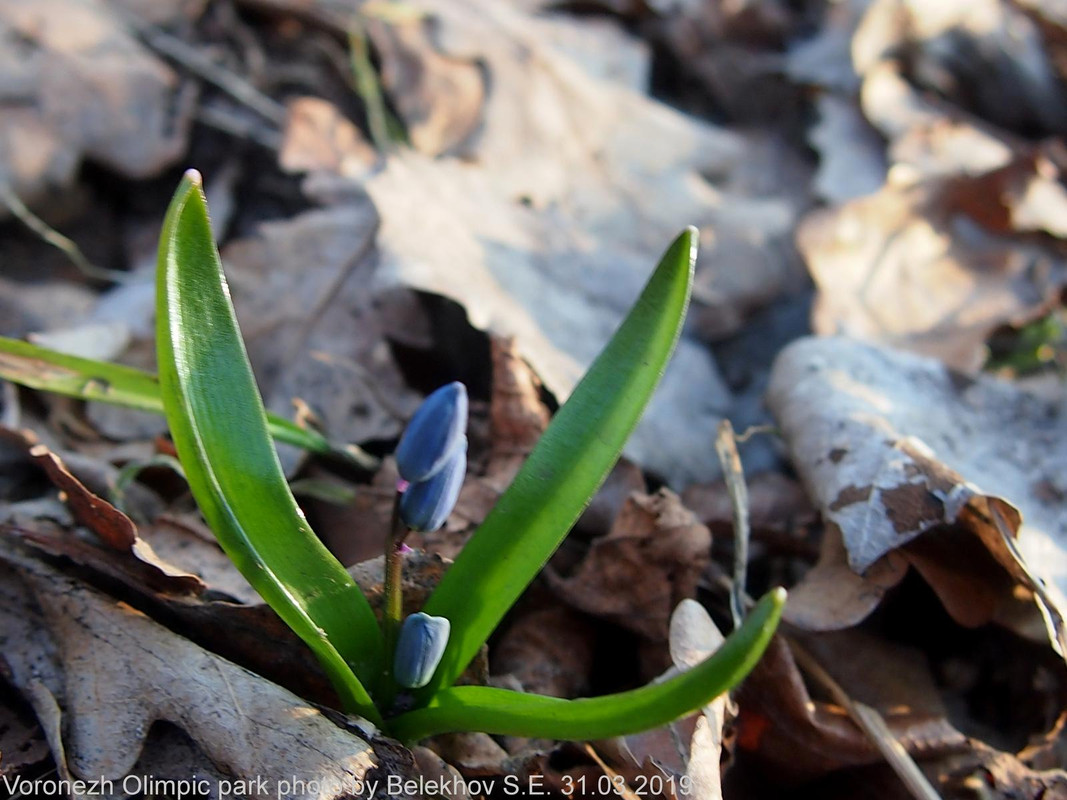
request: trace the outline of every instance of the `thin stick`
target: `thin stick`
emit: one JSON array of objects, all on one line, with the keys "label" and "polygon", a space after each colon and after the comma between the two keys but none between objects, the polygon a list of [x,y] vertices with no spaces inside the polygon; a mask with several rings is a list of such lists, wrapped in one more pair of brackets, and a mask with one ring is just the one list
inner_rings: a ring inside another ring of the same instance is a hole
[{"label": "thin stick", "polygon": [[63,252],[78,269],[86,276],[94,279],[115,282],[124,282],[130,280],[130,275],[125,272],[97,267],[85,256],[76,243],[50,226],[29,209],[8,183],[0,181],[0,199],[16,218],[48,244]]},{"label": "thin stick", "polygon": [[[808,653],[793,637],[784,637],[799,668],[823,685],[830,693],[836,703],[844,708],[859,728],[876,747],[912,794],[918,800],[943,800],[888,727],[880,713],[876,709],[851,699],[844,690],[810,653]],[[741,600],[745,608],[751,608],[755,601],[745,593],[741,593]],[[732,583],[724,575],[723,583]]]},{"label": "thin stick", "polygon": [[1067,623],[1058,609],[1058,604],[1050,593],[1043,580],[1031,573],[1017,545],[1014,532],[995,502],[990,502],[989,507],[994,524],[1001,536],[1004,545],[1010,555],[1025,575],[1030,579],[1029,587],[1034,593],[1038,602],[1038,607],[1046,622],[1046,627],[1051,627],[1052,637],[1050,641],[1061,658],[1067,660]]},{"label": "thin stick", "polygon": [[204,105],[199,108],[196,113],[196,119],[201,123],[239,139],[245,139],[275,152],[281,149],[282,137],[275,129],[261,129],[252,123],[254,118],[243,119],[221,108]]},{"label": "thin stick", "polygon": [[770,424],[764,424],[760,425],[752,425],[745,429],[742,433],[735,436],[735,440],[739,443],[744,443],[754,436],[763,434],[781,436],[781,431],[778,426]]},{"label": "thin stick", "polygon": [[730,595],[731,613],[735,629],[742,625],[745,607],[746,579],[750,533],[749,516],[749,503],[747,487],[732,425],[729,420],[725,419],[719,424],[715,447],[724,471],[724,478],[730,499],[733,515],[734,540],[735,546],[733,580]]},{"label": "thin stick", "polygon": [[611,789],[618,794],[625,800],[642,800],[626,783],[625,778],[611,768],[601,757],[597,752],[593,745],[587,742],[584,746],[585,751],[598,765],[606,775],[610,778],[611,784]]},{"label": "thin stick", "polygon": [[941,800],[940,796],[905,749],[889,729],[884,719],[876,709],[852,699],[818,662],[818,661],[793,639],[788,639],[789,647],[798,665],[828,690],[836,703],[845,708],[851,717],[877,748],[911,793],[918,800]]},{"label": "thin stick", "polygon": [[192,73],[211,83],[279,127],[283,126],[287,118],[287,113],[284,107],[261,92],[254,86],[237,75],[220,67],[201,51],[153,26],[135,26],[137,32],[149,46],[179,63]]}]

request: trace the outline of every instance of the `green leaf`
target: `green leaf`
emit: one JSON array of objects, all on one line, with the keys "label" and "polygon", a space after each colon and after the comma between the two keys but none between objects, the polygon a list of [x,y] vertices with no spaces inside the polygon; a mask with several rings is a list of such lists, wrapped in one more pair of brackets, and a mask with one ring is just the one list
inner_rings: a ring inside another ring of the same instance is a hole
[{"label": "green leaf", "polygon": [[375,615],[351,577],[314,535],[290,492],[268,433],[262,404],[237,325],[211,231],[199,173],[188,171],[168,210],[161,237],[157,275],[157,343],[163,404],[178,453],[197,503],[225,551],[248,580],[279,615],[315,651],[347,708],[380,725],[381,721],[364,686],[380,679],[384,648]]},{"label": "green leaf", "polygon": [[432,681],[416,695],[421,703],[457,679],[505,614],[551,556],[612,468],[659,380],[676,343],[689,300],[697,238],[696,229],[689,228],[673,242],[625,320],[552,421],[507,491],[464,547],[423,608],[424,612],[449,618],[453,630],[444,656]]},{"label": "green leaf", "polygon": [[[0,378],[31,388],[89,401],[99,401],[163,415],[163,405],[157,378],[149,373],[135,368],[73,356],[7,337],[0,337]],[[268,427],[273,438],[317,453],[349,456],[343,451],[336,449],[321,435],[275,415],[268,413]]]},{"label": "green leaf", "polygon": [[716,652],[692,669],[664,681],[630,691],[594,698],[567,700],[480,686],[451,687],[438,692],[427,706],[399,716],[390,721],[390,732],[399,739],[410,742],[446,732],[475,730],[492,734],[555,739],[582,740],[600,739],[647,730],[670,722],[705,705],[723,692],[738,684],[755,666],[771,639],[779,621],[786,598],[786,590],[779,588],[766,594],[749,615],[742,626],[731,635]]}]

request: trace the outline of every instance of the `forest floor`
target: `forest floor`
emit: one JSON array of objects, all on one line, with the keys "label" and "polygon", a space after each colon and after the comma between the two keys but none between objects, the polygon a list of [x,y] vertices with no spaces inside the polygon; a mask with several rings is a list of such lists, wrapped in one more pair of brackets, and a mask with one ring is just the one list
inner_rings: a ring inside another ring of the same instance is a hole
[{"label": "forest floor", "polygon": [[0,793],[48,796],[62,779],[110,779],[75,795],[342,798],[357,775],[416,780],[388,794],[431,797],[426,780],[467,779],[450,796],[512,796],[763,798],[1067,798],[1067,402],[1062,371],[1067,364],[1067,13],[1035,0],[919,3],[896,0],[595,0],[557,5],[517,0],[0,0],[0,335],[76,355],[155,371],[155,260],[162,217],[185,169],[200,171],[237,316],[267,409],[363,449],[362,467],[281,445],[281,462],[311,526],[374,598],[380,591],[380,556],[397,478],[392,449],[425,394],[456,379],[470,391],[469,472],[455,510],[441,531],[413,536],[407,597],[414,610],[486,515],[635,299],[667,246],[687,224],[697,226],[700,246],[686,327],[659,389],[611,475],[564,544],[489,641],[492,683],[566,698],[605,694],[647,684],[707,637],[705,617],[671,613],[693,598],[729,633],[731,597],[788,588],[783,625],[761,662],[732,697],[661,730],[589,744],[456,733],[409,750],[346,723],[321,669],[221,552],[178,473],[162,416],[25,388],[57,374],[0,346],[0,499]]}]

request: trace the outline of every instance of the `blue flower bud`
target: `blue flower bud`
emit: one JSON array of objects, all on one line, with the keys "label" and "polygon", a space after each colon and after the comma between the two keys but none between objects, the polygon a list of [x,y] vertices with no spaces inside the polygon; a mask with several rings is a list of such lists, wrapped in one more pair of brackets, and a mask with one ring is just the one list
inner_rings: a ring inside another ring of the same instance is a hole
[{"label": "blue flower bud", "polygon": [[394,659],[394,677],[399,685],[411,689],[422,687],[430,681],[443,655],[450,633],[450,623],[447,618],[431,616],[420,611],[406,618],[400,632]]},{"label": "blue flower bud", "polygon": [[409,423],[400,441],[395,453],[399,474],[406,481],[413,483],[425,480],[442,469],[459,446],[466,429],[468,413],[468,400],[465,386],[457,381],[436,390],[426,398]]},{"label": "blue flower bud", "polygon": [[424,532],[437,530],[444,524],[455,505],[464,480],[466,468],[467,441],[465,435],[461,440],[460,445],[442,468],[426,480],[411,484],[400,496],[398,511],[400,519],[409,529]]}]

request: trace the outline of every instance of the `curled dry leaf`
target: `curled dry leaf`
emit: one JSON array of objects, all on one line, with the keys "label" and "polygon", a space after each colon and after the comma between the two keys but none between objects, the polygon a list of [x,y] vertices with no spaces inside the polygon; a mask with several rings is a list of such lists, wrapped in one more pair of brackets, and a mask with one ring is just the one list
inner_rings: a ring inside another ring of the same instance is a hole
[{"label": "curled dry leaf", "polygon": [[848,554],[839,527],[831,522],[826,525],[818,561],[790,591],[783,617],[789,622],[803,629],[812,631],[837,630],[858,624],[877,608],[886,592],[900,582],[907,573],[908,561],[903,555],[893,552],[886,553],[861,574],[849,566]]},{"label": "curled dry leaf", "polygon": [[548,583],[564,601],[585,612],[608,619],[654,642],[668,640],[668,623],[672,610],[682,600],[693,596],[698,581],[710,558],[711,534],[680,502],[679,497],[665,488],[653,495],[632,493],[608,535],[593,541],[588,552],[573,574],[563,577],[548,568],[545,573]]},{"label": "curled dry leaf", "polygon": [[[881,559],[921,536],[944,536],[946,526],[956,525],[974,535],[1011,580],[1036,594],[1049,621],[1053,646],[1064,645],[1063,613],[1067,608],[1067,526],[1062,513],[1063,477],[1067,472],[1067,440],[1061,434],[1062,403],[1049,403],[992,378],[967,379],[935,361],[838,338],[806,339],[793,344],[778,357],[767,400],[780,424],[793,461],[828,524],[840,529],[851,570],[864,575]],[[967,598],[950,599],[970,583],[971,599],[989,589],[989,567],[981,564],[970,576],[952,569],[953,553],[920,552],[913,561],[946,601],[946,608],[970,625],[983,621],[966,612]],[[925,567],[931,559],[941,564],[939,571]]]},{"label": "curled dry leaf", "polygon": [[[159,557],[149,542],[140,536],[132,520],[106,500],[91,491],[69,471],[58,456],[42,444],[30,447],[29,454],[45,471],[51,480],[61,491],[76,520],[96,534],[109,548],[131,556],[136,562],[135,570],[155,588],[179,594],[198,594],[206,588],[201,578]],[[68,554],[77,561],[88,555],[94,561],[107,560],[91,556],[91,546],[72,537],[54,537],[26,531],[25,535],[51,552]]]},{"label": "curled dry leaf", "polygon": [[871,4],[852,40],[852,53],[856,71],[862,75],[860,102],[865,118],[889,140],[888,160],[909,176],[931,176],[976,174],[1001,167],[1011,159],[1013,147],[1020,143],[1004,131],[966,111],[948,99],[914,86],[894,49],[901,40],[907,38],[906,17],[902,4],[876,2]]},{"label": "curled dry leaf", "polygon": [[[714,800],[720,800],[722,796],[722,778],[721,769],[724,731],[728,712],[736,713],[736,708],[731,712],[729,697],[725,693],[705,706],[689,741],[689,750],[685,765],[685,773],[692,782],[694,794]],[[680,670],[692,668],[716,651],[725,639],[704,608],[695,601],[687,599],[679,604],[671,618],[670,631],[671,657],[675,667]]]},{"label": "curled dry leaf", "polygon": [[[332,799],[352,792],[379,762],[370,744],[339,728],[295,695],[190,643],[127,606],[114,601],[30,559],[17,559],[25,593],[39,606],[36,623],[54,639],[62,678],[62,705],[66,718],[66,748],[73,774],[120,779],[133,768],[151,723],[166,719],[184,730],[224,773],[249,780],[267,778],[268,788],[252,796],[277,796],[279,780],[318,781],[319,792],[292,790],[291,797]],[[5,647],[5,660],[18,664],[16,679],[27,674],[26,665],[41,657],[30,639]],[[5,627],[12,614],[33,613],[27,605],[19,609],[4,605]]]},{"label": "curled dry leaf", "polygon": [[856,71],[862,75],[861,103],[866,117],[889,141],[889,156],[894,171],[912,180],[920,177],[976,175],[1004,167],[1018,154],[1031,150],[1027,142],[1037,131],[1060,132],[1067,117],[1067,99],[1062,82],[1063,22],[1043,17],[1045,10],[1026,10],[1003,0],[943,3],[935,6],[879,0],[871,3],[853,38],[852,53]]},{"label": "curled dry leaf", "polygon": [[[106,469],[89,459],[76,457],[77,478],[52,453],[41,450],[38,458],[79,511],[80,520],[108,542],[104,547],[85,537],[70,533],[70,517],[62,517],[62,527],[48,521],[57,511],[35,500],[3,507],[5,522],[10,515],[16,524],[3,528],[7,538],[42,553],[69,559],[109,585],[121,585],[126,595],[179,627],[198,642],[308,696],[328,703],[335,700],[322,672],[308,650],[244,580],[199,519],[184,520],[163,515],[138,528],[80,481],[79,476],[95,486],[106,484]],[[24,453],[27,443],[24,438],[12,439],[13,432],[5,441],[17,442]]]},{"label": "curled dry leaf", "polygon": [[[705,706],[701,713],[693,714],[660,728],[622,737],[618,740],[620,752],[615,758],[634,762],[646,775],[659,773],[673,777],[676,787],[684,775],[692,782],[688,792],[675,791],[676,796],[691,796],[716,800],[722,797],[722,774],[724,731],[728,714],[732,718],[737,712],[725,693]],[[695,600],[687,599],[679,603],[671,616],[669,630],[669,647],[673,667],[667,674],[692,668],[720,647],[724,638],[706,610]]]},{"label": "curled dry leaf", "polygon": [[[781,636],[776,636],[761,660],[736,693],[739,709],[737,747],[760,758],[782,782],[801,781],[845,767],[877,763],[883,758],[873,744],[840,708],[811,698],[787,644]],[[867,650],[851,648],[845,660],[853,659],[862,685],[865,675],[888,675],[892,681],[918,682],[901,696],[918,703],[914,712],[903,700],[899,705],[890,697],[890,707],[879,708],[896,737],[912,755],[934,756],[959,751],[968,741],[944,719],[935,693],[929,693],[929,675],[904,654],[883,644]],[[892,677],[898,668],[902,677]]]},{"label": "curled dry leaf", "polygon": [[[862,82],[859,119],[850,99],[829,94],[818,100],[822,122],[811,134],[823,158],[815,189],[844,205],[809,214],[798,229],[798,244],[819,290],[812,321],[816,333],[842,333],[935,356],[954,367],[973,371],[984,358],[983,343],[997,326],[1024,324],[1054,306],[1067,279],[1064,220],[1067,203],[1058,144],[1032,145],[1034,131],[1060,132],[1067,117],[1067,97],[1061,77],[1063,26],[1044,12],[997,0],[928,4],[876,1],[840,4],[831,26],[793,54],[790,63],[795,75],[839,90],[847,87],[840,43],[850,38],[852,65]],[[888,163],[888,180],[878,192],[860,198],[847,181],[832,178],[836,159],[856,147],[861,156],[850,158],[849,181],[878,171],[881,160]],[[861,146],[868,123],[889,141],[884,158],[878,145]],[[856,135],[833,135],[833,145],[824,139],[847,128]],[[857,12],[866,4],[862,19],[856,26]]]}]

